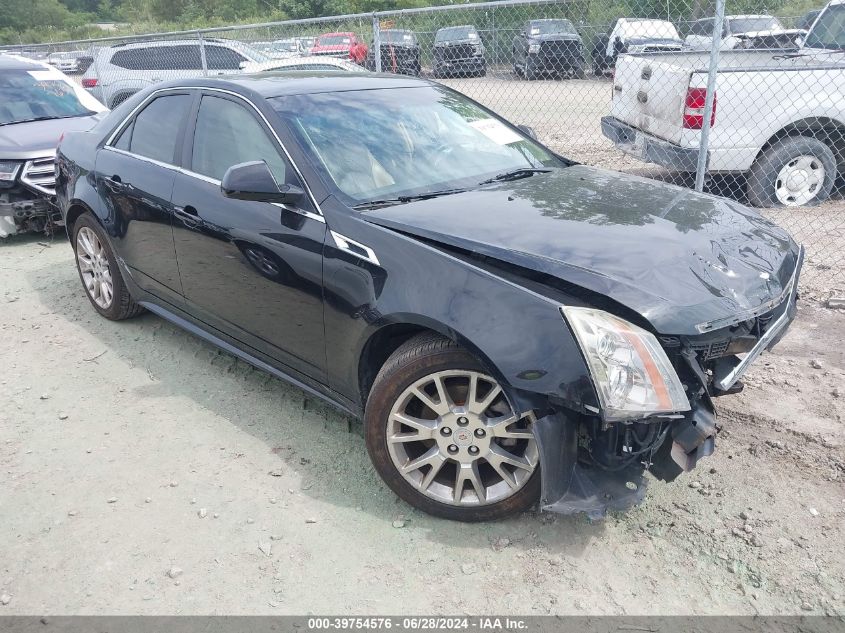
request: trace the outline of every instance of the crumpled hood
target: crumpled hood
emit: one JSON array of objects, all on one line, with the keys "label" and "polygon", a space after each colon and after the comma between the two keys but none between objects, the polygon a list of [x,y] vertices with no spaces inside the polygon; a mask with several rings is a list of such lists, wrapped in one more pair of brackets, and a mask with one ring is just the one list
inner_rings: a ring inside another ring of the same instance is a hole
[{"label": "crumpled hood", "polygon": [[61,136],[64,132],[77,131],[84,131],[93,127],[106,113],[89,116],[11,124],[0,126],[0,159],[25,160],[50,154],[55,151]]},{"label": "crumpled hood", "polygon": [[474,191],[368,211],[363,216],[373,223],[551,275],[613,299],[642,315],[660,334],[699,334],[698,324],[712,323],[715,329],[748,318],[749,311],[764,310],[784,293],[797,262],[799,248],[787,233],[752,210],[730,201],[647,179],[582,165],[578,165],[512,182],[502,183]]}]

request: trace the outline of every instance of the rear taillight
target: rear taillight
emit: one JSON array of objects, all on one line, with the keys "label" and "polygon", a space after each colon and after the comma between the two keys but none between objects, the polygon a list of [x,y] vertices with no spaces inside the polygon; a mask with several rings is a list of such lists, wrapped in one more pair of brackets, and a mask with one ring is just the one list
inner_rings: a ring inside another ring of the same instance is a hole
[{"label": "rear taillight", "polygon": [[83,78],[81,82],[81,83],[84,88],[92,88],[97,86],[98,82],[99,81],[95,78]]},{"label": "rear taillight", "polygon": [[[703,127],[706,99],[706,88],[688,88],[686,96],[683,117],[683,128],[694,130],[699,130]],[[713,99],[713,107],[711,112],[710,121],[711,126],[715,125],[715,120],[717,100],[717,96],[714,92]]]}]

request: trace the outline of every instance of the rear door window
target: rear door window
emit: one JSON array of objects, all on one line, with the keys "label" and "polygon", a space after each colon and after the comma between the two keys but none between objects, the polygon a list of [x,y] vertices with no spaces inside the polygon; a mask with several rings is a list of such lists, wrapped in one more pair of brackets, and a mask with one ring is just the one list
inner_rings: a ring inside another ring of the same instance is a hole
[{"label": "rear door window", "polygon": [[209,70],[239,70],[242,62],[247,61],[245,57],[233,50],[222,46],[209,45],[205,45],[206,59]]},{"label": "rear door window", "polygon": [[[179,132],[187,117],[193,97],[184,93],[177,95],[167,95],[156,98],[139,113],[118,139],[115,147],[123,148],[128,143],[130,153],[173,165]],[[131,135],[125,140],[127,132]]]}]

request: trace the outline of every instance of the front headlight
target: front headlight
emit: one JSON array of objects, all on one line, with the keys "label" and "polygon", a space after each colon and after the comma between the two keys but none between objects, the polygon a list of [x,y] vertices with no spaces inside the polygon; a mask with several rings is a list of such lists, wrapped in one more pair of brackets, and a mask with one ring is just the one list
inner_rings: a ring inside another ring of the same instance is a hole
[{"label": "front headlight", "polygon": [[539,53],[540,49],[540,44],[538,43],[531,43],[533,44],[529,44],[528,51],[530,53]]},{"label": "front headlight", "polygon": [[680,380],[661,346],[651,333],[609,313],[597,309],[577,307],[561,307],[561,311],[576,336],[590,369],[603,411],[603,416],[606,421],[640,418],[659,413],[670,413],[690,410],[690,405]]},{"label": "front headlight", "polygon": [[11,182],[15,180],[18,171],[20,167],[21,163],[16,161],[0,160],[0,181]]}]

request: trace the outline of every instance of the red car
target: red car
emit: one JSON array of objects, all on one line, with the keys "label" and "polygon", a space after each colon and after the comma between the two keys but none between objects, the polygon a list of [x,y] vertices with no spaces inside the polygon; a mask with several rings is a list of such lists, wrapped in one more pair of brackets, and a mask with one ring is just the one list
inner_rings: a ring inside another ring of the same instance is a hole
[{"label": "red car", "polygon": [[322,55],[346,58],[358,64],[363,64],[366,58],[368,50],[368,46],[364,41],[360,40],[356,34],[352,32],[334,32],[319,35],[310,51],[311,55]]}]

